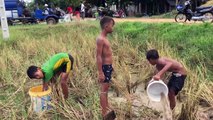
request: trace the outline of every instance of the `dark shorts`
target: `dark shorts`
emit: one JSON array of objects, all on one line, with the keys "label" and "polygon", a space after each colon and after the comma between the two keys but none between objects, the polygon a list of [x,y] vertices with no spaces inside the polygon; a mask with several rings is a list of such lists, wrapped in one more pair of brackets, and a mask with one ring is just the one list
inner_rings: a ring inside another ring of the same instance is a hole
[{"label": "dark shorts", "polygon": [[104,73],[105,77],[104,83],[109,83],[111,81],[111,77],[113,69],[112,65],[102,65],[102,69]]},{"label": "dark shorts", "polygon": [[[68,53],[69,57],[69,58],[71,62],[71,69],[70,70],[74,69],[73,68],[73,66],[74,58],[69,54]],[[61,72],[66,72],[67,65],[65,63],[62,67]]]},{"label": "dark shorts", "polygon": [[176,96],[180,91],[181,91],[184,85],[185,79],[186,79],[186,75],[180,75],[179,73],[179,75],[176,73],[172,73],[172,75],[168,83],[168,89],[171,90],[171,89],[174,90]]}]

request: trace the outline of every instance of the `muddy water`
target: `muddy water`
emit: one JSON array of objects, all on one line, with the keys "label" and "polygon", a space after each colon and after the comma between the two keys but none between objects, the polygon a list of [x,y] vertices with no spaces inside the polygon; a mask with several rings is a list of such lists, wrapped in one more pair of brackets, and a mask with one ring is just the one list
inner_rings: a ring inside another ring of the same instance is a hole
[{"label": "muddy water", "polygon": [[[167,96],[163,95],[162,96],[161,102],[153,102],[150,100],[149,99],[144,88],[145,88],[145,84],[143,83],[139,85],[138,86],[135,93],[132,93],[132,98],[133,112],[135,116],[135,117],[130,120],[172,120],[172,112],[171,111],[169,106],[169,102]],[[161,114],[158,118],[154,117],[141,117],[141,111],[143,111],[141,106],[145,106],[152,109],[160,112]],[[197,118],[200,120],[213,120],[213,107],[212,109],[204,110],[202,109],[198,110],[198,113]],[[110,91],[109,94],[109,98],[111,103],[119,103],[116,105],[121,106],[127,102],[127,101],[126,97],[122,96],[117,97],[114,91]],[[181,109],[182,103],[181,103],[177,101],[176,102],[175,112],[173,114],[179,114]],[[173,118],[173,120],[175,120],[175,118]]]},{"label": "muddy water", "polygon": [[168,99],[163,92],[162,94],[161,92],[161,103],[163,110],[163,119],[166,120],[172,120],[172,111],[171,111]]}]

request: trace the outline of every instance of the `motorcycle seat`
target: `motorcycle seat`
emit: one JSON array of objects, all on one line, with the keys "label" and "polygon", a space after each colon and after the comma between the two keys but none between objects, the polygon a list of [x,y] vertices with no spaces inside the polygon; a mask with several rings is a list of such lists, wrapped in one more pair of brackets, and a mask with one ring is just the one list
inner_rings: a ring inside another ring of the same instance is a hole
[{"label": "motorcycle seat", "polygon": [[208,6],[206,7],[197,7],[196,10],[197,10],[200,11],[198,10],[209,9],[213,7],[213,6]]}]

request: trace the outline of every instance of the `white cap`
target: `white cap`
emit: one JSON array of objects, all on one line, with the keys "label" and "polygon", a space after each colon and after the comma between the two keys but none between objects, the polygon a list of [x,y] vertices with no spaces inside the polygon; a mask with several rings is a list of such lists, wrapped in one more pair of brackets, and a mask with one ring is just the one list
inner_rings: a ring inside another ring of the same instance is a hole
[{"label": "white cap", "polygon": [[49,5],[46,4],[43,6],[47,7]]}]

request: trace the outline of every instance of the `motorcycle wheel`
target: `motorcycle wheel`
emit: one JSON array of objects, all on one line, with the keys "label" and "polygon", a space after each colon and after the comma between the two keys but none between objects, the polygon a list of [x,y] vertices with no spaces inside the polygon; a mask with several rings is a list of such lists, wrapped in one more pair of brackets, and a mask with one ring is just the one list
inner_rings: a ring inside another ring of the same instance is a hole
[{"label": "motorcycle wheel", "polygon": [[186,22],[187,18],[187,16],[185,14],[179,13],[175,16],[175,21],[179,23],[181,23]]},{"label": "motorcycle wheel", "polygon": [[124,12],[121,16],[121,18],[126,18],[126,14]]},{"label": "motorcycle wheel", "polygon": [[205,23],[212,23],[213,21],[213,14],[209,12],[205,13],[203,16],[205,17],[201,20]]}]

